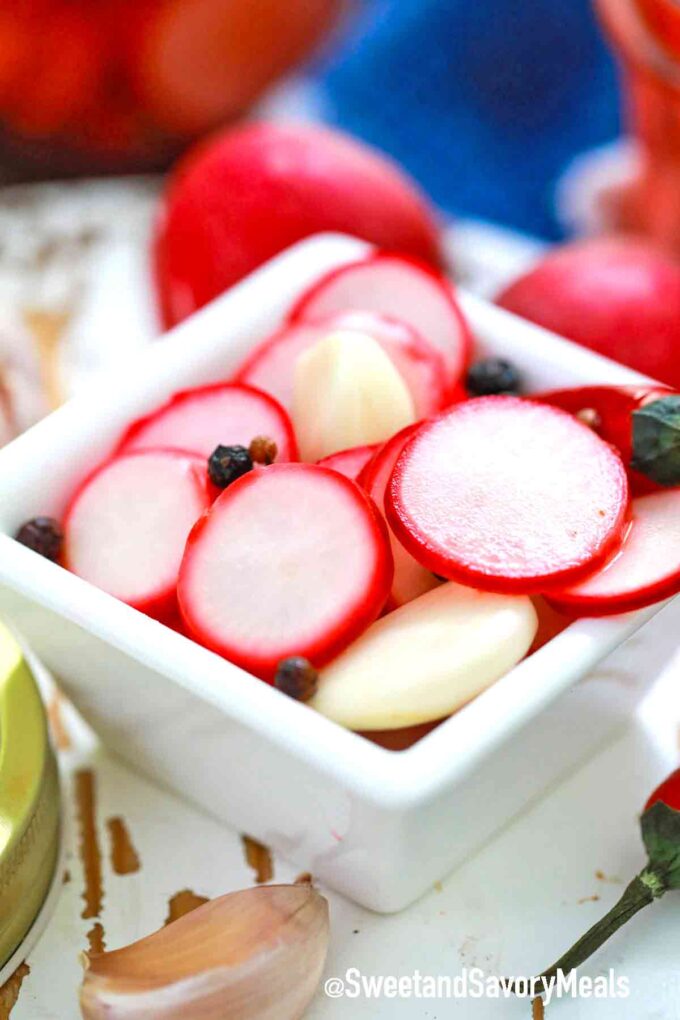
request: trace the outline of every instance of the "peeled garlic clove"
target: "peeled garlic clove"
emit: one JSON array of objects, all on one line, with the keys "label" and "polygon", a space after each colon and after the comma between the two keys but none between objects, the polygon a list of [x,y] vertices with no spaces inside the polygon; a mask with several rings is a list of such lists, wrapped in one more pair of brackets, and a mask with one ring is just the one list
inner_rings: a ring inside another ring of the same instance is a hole
[{"label": "peeled garlic clove", "polygon": [[328,902],[308,885],[262,886],[224,896],[203,905],[167,927],[127,947],[91,959],[80,992],[81,1012],[86,1020],[225,1020],[298,1020],[315,994],[326,957],[329,937]]},{"label": "peeled garlic clove", "polygon": [[436,720],[450,715],[510,670],[528,651],[537,629],[537,616],[530,598],[486,593],[448,582],[377,621],[353,644],[321,672],[318,691],[308,704],[342,725],[356,730],[391,730]]},{"label": "peeled garlic clove", "polygon": [[313,462],[344,449],[382,442],[416,419],[413,400],[405,382],[382,347],[370,335],[357,332],[341,331],[320,340],[298,358],[294,378],[293,419],[302,459]]}]

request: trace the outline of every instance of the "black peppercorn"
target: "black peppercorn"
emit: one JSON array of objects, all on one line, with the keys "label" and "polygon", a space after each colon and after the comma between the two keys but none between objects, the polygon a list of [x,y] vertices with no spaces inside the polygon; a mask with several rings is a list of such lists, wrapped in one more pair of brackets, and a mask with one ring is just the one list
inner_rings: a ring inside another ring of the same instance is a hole
[{"label": "black peppercorn", "polygon": [[41,517],[31,519],[24,523],[17,532],[15,536],[17,541],[44,557],[52,561],[57,561],[60,557],[63,544],[63,531],[58,521],[50,517]]},{"label": "black peppercorn", "polygon": [[225,446],[219,445],[208,459],[208,473],[211,480],[217,487],[224,489],[236,480],[253,469],[253,461],[248,450],[242,446]]},{"label": "black peppercorn", "polygon": [[466,379],[466,388],[471,396],[481,396],[506,394],[515,395],[520,393],[521,381],[517,369],[510,363],[502,359],[488,358],[474,363],[469,369]]},{"label": "black peppercorn", "polygon": [[299,701],[308,701],[316,692],[318,685],[318,673],[307,659],[300,657],[292,657],[281,661],[277,668],[274,682],[274,686],[283,693]]}]

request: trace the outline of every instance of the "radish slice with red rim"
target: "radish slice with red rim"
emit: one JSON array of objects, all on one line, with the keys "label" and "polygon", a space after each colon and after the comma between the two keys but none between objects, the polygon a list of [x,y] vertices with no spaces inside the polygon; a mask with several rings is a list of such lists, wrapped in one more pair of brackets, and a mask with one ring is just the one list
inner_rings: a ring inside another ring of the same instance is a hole
[{"label": "radish slice with red rim", "polygon": [[444,407],[448,399],[443,357],[408,324],[374,312],[351,311],[322,317],[318,321],[290,324],[257,346],[235,374],[234,381],[250,385],[269,393],[287,409],[292,408],[295,368],[298,357],[320,340],[337,332],[353,331],[368,335],[377,341],[388,355],[409,389],[419,418],[429,416]]},{"label": "radish slice with red rim", "polygon": [[396,465],[386,499],[387,520],[399,539],[420,563],[437,574],[487,591],[534,593],[584,577],[602,565],[622,538],[628,507],[628,485],[625,469],[618,454],[585,426],[565,412],[515,397],[493,396],[462,402],[422,427],[407,444]]},{"label": "radish slice with red rim", "polygon": [[390,316],[409,324],[443,357],[447,389],[452,388],[462,377],[469,359],[472,345],[470,332],[465,319],[455,299],[451,283],[427,266],[399,255],[377,253],[363,260],[332,270],[301,296],[290,314],[290,322],[310,322],[338,312],[360,309]]},{"label": "radish slice with red rim", "polygon": [[160,616],[173,610],[179,568],[188,535],[197,520],[211,503],[206,468],[203,458],[172,450],[149,450],[122,455],[105,464],[89,476],[74,496],[65,516],[64,565],[74,573],[130,605],[151,615]]},{"label": "radish slice with red rim", "polygon": [[532,399],[560,408],[578,417],[605,441],[611,444],[618,450],[629,473],[629,479],[633,493],[641,495],[661,488],[649,478],[630,467],[633,457],[633,416],[634,412],[649,403],[673,393],[671,388],[656,386],[588,386],[549,391],[532,396]]},{"label": "radish slice with red rim", "polygon": [[[390,540],[394,564],[394,576],[388,605],[390,609],[406,604],[441,583],[430,570],[418,563],[399,541],[390,530]],[[394,466],[406,443],[420,426],[414,425],[402,430],[383,445],[365,467],[358,480],[380,509],[384,508],[386,491]]]},{"label": "radish slice with red rim", "polygon": [[248,447],[253,438],[264,435],[274,440],[278,450],[277,460],[283,462],[297,459],[297,449],[292,425],[286,411],[269,395],[249,386],[224,383],[195,388],[177,393],[163,407],[134,423],[122,439],[119,450],[123,452],[140,449],[166,447],[186,450],[208,459],[218,445],[240,445]]},{"label": "radish slice with red rim", "polygon": [[194,639],[260,677],[272,681],[278,662],[292,655],[303,655],[317,667],[324,665],[356,638],[380,613],[389,592],[393,568],[384,524],[371,501],[356,484],[334,471],[316,465],[288,464],[255,469],[231,485],[192,530],[180,572],[178,595],[184,620]]},{"label": "radish slice with red rim", "polygon": [[605,567],[579,584],[549,595],[548,600],[558,610],[586,616],[612,615],[642,608],[680,592],[680,488],[640,497],[632,502],[632,522],[623,546]]},{"label": "radish slice with red rim", "polygon": [[319,466],[327,467],[338,472],[348,478],[355,481],[380,448],[380,444],[375,444],[356,447],[333,454],[317,462]]}]

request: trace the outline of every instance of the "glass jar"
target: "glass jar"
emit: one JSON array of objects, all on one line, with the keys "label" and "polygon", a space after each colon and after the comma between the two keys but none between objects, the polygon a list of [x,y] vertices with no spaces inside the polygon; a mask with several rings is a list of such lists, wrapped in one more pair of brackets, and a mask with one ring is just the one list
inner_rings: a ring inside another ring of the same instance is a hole
[{"label": "glass jar", "polygon": [[0,177],[49,176],[88,172],[130,172],[165,167],[191,140],[244,112],[267,87],[306,55],[331,24],[341,0],[310,0],[291,4],[289,0],[13,0],[0,9]]},{"label": "glass jar", "polygon": [[616,210],[619,227],[645,234],[661,245],[680,254],[680,3],[676,0],[595,0],[622,67],[626,112],[629,130],[638,145],[639,168],[635,177],[619,195]]}]

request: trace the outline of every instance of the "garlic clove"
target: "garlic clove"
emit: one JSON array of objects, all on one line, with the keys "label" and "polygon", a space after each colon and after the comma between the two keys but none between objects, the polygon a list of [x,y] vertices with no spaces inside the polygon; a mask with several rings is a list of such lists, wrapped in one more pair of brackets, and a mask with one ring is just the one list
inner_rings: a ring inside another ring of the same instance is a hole
[{"label": "garlic clove", "polygon": [[537,629],[537,616],[529,597],[487,593],[448,582],[404,605],[371,625],[363,635],[320,672],[319,690],[307,704],[342,725],[355,730],[392,730],[434,721],[450,715],[507,673],[529,650]]},{"label": "garlic clove", "polygon": [[79,995],[84,1020],[222,1020],[295,1020],[302,1016],[315,993],[324,966],[329,940],[328,901],[309,885],[255,887],[210,901],[163,929],[127,947],[90,959]]},{"label": "garlic clove", "polygon": [[413,399],[404,380],[383,348],[368,334],[346,331],[339,331],[320,340],[299,357],[295,368],[293,406],[293,421],[302,459],[308,461],[315,461],[344,449],[381,442],[416,420]]}]

